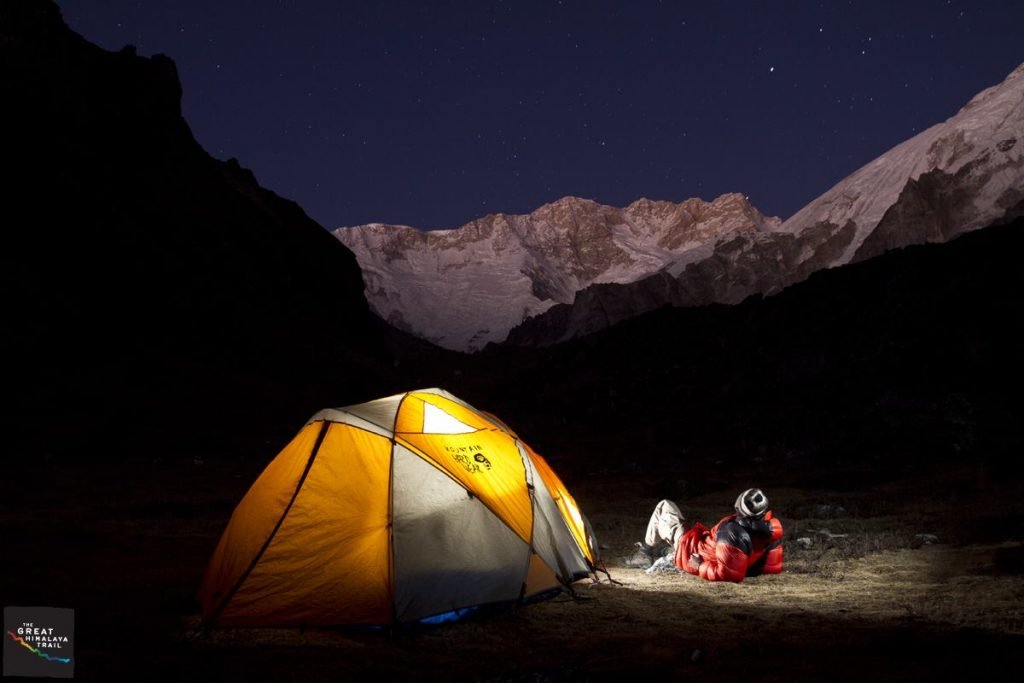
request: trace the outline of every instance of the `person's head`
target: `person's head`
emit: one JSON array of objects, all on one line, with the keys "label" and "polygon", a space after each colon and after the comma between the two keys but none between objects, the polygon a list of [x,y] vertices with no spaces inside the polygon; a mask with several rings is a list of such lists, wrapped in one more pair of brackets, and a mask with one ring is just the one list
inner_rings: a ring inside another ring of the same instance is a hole
[{"label": "person's head", "polygon": [[769,502],[767,496],[759,488],[750,488],[740,494],[736,500],[734,507],[738,518],[751,518],[758,519],[763,517],[768,508]]}]

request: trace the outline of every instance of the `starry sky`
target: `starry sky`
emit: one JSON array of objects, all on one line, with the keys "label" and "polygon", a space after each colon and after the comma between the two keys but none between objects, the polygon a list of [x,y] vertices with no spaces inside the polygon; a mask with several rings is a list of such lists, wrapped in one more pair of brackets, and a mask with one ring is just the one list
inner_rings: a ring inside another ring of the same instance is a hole
[{"label": "starry sky", "polygon": [[621,206],[641,197],[677,201],[741,191],[764,213],[785,218],[863,164],[925,128],[949,118],[978,91],[999,82],[1024,60],[1020,38],[1024,3],[1016,0],[942,0],[790,2],[531,1],[147,0],[57,0],[70,27],[107,50],[133,44],[141,55],[166,54],[176,60],[183,85],[183,113],[198,141],[216,158],[237,158],[263,185],[297,202],[326,228],[382,221],[430,229],[455,227],[491,212],[525,213],[567,194]]}]

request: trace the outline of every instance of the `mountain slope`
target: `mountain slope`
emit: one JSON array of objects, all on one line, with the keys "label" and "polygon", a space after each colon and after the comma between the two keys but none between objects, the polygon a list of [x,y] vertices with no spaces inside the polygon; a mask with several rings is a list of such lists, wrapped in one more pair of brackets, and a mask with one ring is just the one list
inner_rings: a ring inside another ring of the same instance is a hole
[{"label": "mountain slope", "polygon": [[[1024,134],[1024,63],[999,84],[980,92],[955,115],[891,149],[837,184],[786,221],[781,229],[796,234],[854,222],[856,231],[843,253],[833,260],[832,266],[875,256],[888,248],[930,241],[944,241],[962,233],[1016,216],[1024,196],[1024,153],[1020,144]],[[918,213],[923,222],[906,220],[908,213]],[[928,206],[930,217],[921,216],[922,201]]]},{"label": "mountain slope", "polygon": [[729,194],[707,203],[695,198],[678,204],[640,199],[622,210],[569,196],[522,216],[498,214],[479,219],[458,229],[422,232],[410,227],[376,224],[334,230],[335,236],[355,252],[363,271],[367,296],[372,308],[388,322],[450,349],[477,350],[489,342],[502,341],[510,328],[558,303],[571,302],[578,291],[594,283],[635,281],[681,258],[699,246],[722,236],[759,233],[779,229],[779,219],[765,218],[739,194]]},{"label": "mountain slope", "polygon": [[914,244],[946,241],[964,232],[1024,215],[1024,64],[999,84],[978,94],[954,116],[899,145],[858,170],[786,221],[777,232],[731,234],[690,253],[689,258],[668,264],[663,273],[627,285],[602,285],[580,292],[572,306],[556,306],[510,332],[508,342],[523,345],[550,344],[592,332],[661,305],[698,305],[708,303],[736,303],[753,294],[771,295],[819,270],[870,258],[894,248]]},{"label": "mountain slope", "polygon": [[393,362],[388,333],[366,308],[358,266],[350,253],[296,205],[260,187],[251,174],[236,163],[215,161],[196,143],[180,113],[181,88],[173,62],[165,57],[140,58],[130,46],[115,54],[93,46],[67,28],[53,3],[22,0],[0,4],[0,76],[6,92],[0,124],[7,174],[0,270],[8,331],[4,338],[8,385],[20,406],[5,414],[6,432],[45,452],[94,456],[218,450],[213,435],[231,431],[262,443],[280,421],[293,430],[295,420],[328,402],[371,396],[385,384]]}]

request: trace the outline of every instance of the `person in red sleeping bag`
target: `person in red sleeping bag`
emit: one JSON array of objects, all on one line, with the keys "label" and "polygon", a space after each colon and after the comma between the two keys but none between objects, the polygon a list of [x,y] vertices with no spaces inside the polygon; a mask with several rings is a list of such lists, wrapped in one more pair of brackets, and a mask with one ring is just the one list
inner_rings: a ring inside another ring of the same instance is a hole
[{"label": "person in red sleeping bag", "polygon": [[657,505],[649,523],[644,542],[637,544],[637,554],[643,553],[649,559],[655,556],[655,548],[662,543],[668,543],[674,549],[673,562],[679,569],[710,581],[728,581],[739,582],[750,576],[781,573],[783,564],[782,525],[769,509],[768,497],[760,489],[752,488],[740,493],[735,503],[735,513],[722,519],[710,529],[698,522],[684,532],[684,518],[678,507],[671,501],[662,501]]}]

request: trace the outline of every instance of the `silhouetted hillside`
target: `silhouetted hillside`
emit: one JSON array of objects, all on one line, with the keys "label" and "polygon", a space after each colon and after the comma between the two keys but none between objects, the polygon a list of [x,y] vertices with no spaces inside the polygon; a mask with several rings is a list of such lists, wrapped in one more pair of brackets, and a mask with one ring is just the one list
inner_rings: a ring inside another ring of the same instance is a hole
[{"label": "silhouetted hillside", "polygon": [[946,244],[909,247],[862,263],[825,271],[770,298],[753,297],[739,305],[660,309],[597,334],[534,353],[496,348],[477,359],[484,366],[467,373],[466,395],[482,392],[474,380],[511,367],[505,393],[494,392],[495,409],[552,458],[564,459],[580,472],[608,468],[657,474],[665,466],[665,477],[714,478],[716,469],[751,466],[782,481],[825,475],[835,466],[881,473],[957,460],[999,463],[998,476],[1015,469],[1022,446],[1021,337],[1024,326],[1019,261],[1024,245],[1024,221],[987,228]]},{"label": "silhouetted hillside", "polygon": [[225,445],[208,441],[213,433],[242,433],[262,443],[269,435],[294,430],[296,418],[321,407],[406,387],[393,379],[397,336],[368,312],[358,266],[350,253],[296,205],[260,187],[251,173],[234,162],[215,161],[197,144],[180,112],[181,89],[173,61],[165,57],[141,58],[129,46],[117,53],[101,50],[68,29],[52,3],[24,0],[0,4],[0,80],[5,85],[0,132],[6,169],[0,274],[5,305],[5,350],[17,410],[4,416],[5,430],[41,452],[97,457],[174,452],[215,452]]},{"label": "silhouetted hillside", "polygon": [[1017,262],[1022,251],[1022,224],[988,228],[945,245],[914,247],[820,274],[771,298],[693,309],[663,308],[584,339],[537,351],[496,348],[475,356],[452,355],[410,340],[369,314],[355,260],[343,246],[290,202],[262,189],[238,163],[215,161],[196,144],[179,112],[180,86],[170,59],[102,51],[66,29],[52,3],[25,1],[0,4],[0,72],[6,97],[0,126],[7,164],[0,271],[5,307],[6,386],[17,407],[3,416],[11,454],[109,457],[236,453],[271,455],[314,410],[421,386],[442,386],[499,415],[559,466],[577,474],[608,469],[707,478],[739,461],[767,473],[788,462],[786,473],[812,477],[837,465],[875,471],[959,459],[1012,463],[1020,450],[1021,292]]}]

